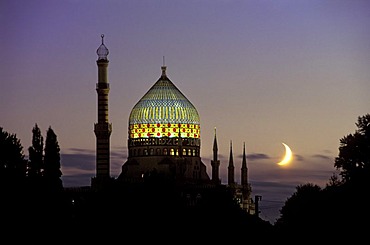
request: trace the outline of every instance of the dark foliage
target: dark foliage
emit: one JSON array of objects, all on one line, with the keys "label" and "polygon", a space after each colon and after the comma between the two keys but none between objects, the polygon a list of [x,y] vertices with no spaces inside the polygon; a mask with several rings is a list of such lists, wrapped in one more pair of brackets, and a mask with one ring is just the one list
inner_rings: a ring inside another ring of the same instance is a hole
[{"label": "dark foliage", "polygon": [[0,187],[5,189],[10,188],[17,187],[23,184],[25,180],[26,174],[26,161],[23,152],[23,147],[20,141],[17,137],[16,134],[12,134],[5,131],[0,126]]},{"label": "dark foliage", "polygon": [[57,136],[54,131],[50,126],[47,131],[45,146],[44,166],[43,177],[45,184],[50,190],[54,190],[61,191],[63,187],[61,179],[62,173],[60,169],[61,168],[60,157],[60,147],[57,138]]},{"label": "dark foliage", "polygon": [[315,207],[320,204],[322,200],[321,193],[321,188],[317,185],[310,183],[305,184],[297,186],[296,191],[285,203],[280,212],[282,217],[277,220],[277,224],[281,224],[283,226],[290,229],[294,229],[298,227],[302,228],[302,226],[309,226],[316,221],[312,219],[316,216],[315,212],[319,209]]},{"label": "dark foliage", "polygon": [[33,145],[28,148],[29,153],[28,170],[28,177],[34,181],[36,181],[41,178],[42,174],[43,162],[43,156],[44,146],[43,137],[41,133],[41,131],[37,124],[36,123],[34,127],[32,130],[32,144]]},{"label": "dark foliage", "polygon": [[334,166],[338,169],[341,170],[340,174],[345,182],[348,182],[348,184],[358,185],[362,185],[364,184],[369,185],[370,173],[370,114],[367,114],[359,118],[356,124],[357,130],[352,134],[350,134],[340,139],[339,155],[336,157]]}]

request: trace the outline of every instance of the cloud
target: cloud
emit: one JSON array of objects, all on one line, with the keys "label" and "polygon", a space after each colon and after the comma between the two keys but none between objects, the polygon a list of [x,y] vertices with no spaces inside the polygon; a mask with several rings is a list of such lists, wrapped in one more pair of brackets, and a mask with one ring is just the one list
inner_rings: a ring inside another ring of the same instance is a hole
[{"label": "cloud", "polygon": [[[267,155],[262,153],[251,153],[247,155],[247,159],[252,161],[257,160],[262,160],[269,159],[271,158]],[[242,157],[242,155],[239,156]]]},{"label": "cloud", "polygon": [[76,148],[66,148],[68,149],[64,149],[62,153],[62,154],[64,153],[65,154],[70,153],[74,153],[89,154],[95,154],[95,150],[88,149]]},{"label": "cloud", "polygon": [[325,160],[333,160],[333,158],[325,155],[320,154],[316,154],[311,157]]},{"label": "cloud", "polygon": [[294,154],[294,159],[297,161],[304,161],[304,157],[300,155],[296,154]]},{"label": "cloud", "polygon": [[[271,158],[267,155],[262,153],[248,153],[250,154],[246,154],[247,160],[254,161],[270,159]],[[226,155],[220,154],[218,155],[218,159],[222,162],[229,162],[230,155]],[[233,156],[234,163],[236,161],[238,161],[243,158],[243,154],[239,154],[235,156]],[[207,157],[202,157],[203,162],[209,162],[214,159],[212,159]]]},{"label": "cloud", "polygon": [[61,156],[61,162],[62,168],[73,168],[83,170],[90,170],[95,169],[95,154],[87,153],[79,152],[81,153],[62,153]]}]

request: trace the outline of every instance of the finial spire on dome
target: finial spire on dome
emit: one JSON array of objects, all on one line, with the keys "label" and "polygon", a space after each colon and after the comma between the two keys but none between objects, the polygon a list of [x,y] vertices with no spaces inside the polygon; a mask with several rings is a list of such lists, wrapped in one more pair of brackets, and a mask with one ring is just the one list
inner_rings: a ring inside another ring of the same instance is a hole
[{"label": "finial spire on dome", "polygon": [[161,68],[162,70],[162,77],[166,77],[166,71],[165,60],[165,56],[163,56],[163,64]]},{"label": "finial spire on dome", "polygon": [[101,44],[97,50],[98,60],[108,60],[107,57],[109,53],[109,52],[108,48],[104,45],[104,34],[101,34],[102,42]]}]

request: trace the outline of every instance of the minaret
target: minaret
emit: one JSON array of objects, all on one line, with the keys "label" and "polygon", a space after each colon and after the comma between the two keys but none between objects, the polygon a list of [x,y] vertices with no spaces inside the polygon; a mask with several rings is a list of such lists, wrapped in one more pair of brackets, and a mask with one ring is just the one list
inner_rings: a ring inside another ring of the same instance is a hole
[{"label": "minaret", "polygon": [[248,171],[246,158],[245,147],[245,143],[244,141],[243,150],[242,166],[241,169],[241,184],[243,188],[243,189],[247,187],[248,187]]},{"label": "minaret", "polygon": [[110,179],[110,137],[112,130],[112,126],[108,119],[108,96],[109,92],[108,73],[108,64],[109,62],[107,58],[109,52],[107,48],[104,44],[104,35],[101,34],[102,42],[97,51],[98,58],[97,62],[98,70],[98,83],[96,84],[96,88],[98,101],[97,106],[98,118],[98,122],[94,126],[94,130],[96,137],[96,177],[93,181],[93,185],[97,184],[100,185],[106,180]]},{"label": "minaret", "polygon": [[234,175],[235,177],[234,170],[235,172],[234,167],[233,158],[232,145],[232,141],[230,141],[230,154],[229,158],[228,173],[228,185],[230,186],[234,185],[235,181]]},{"label": "minaret", "polygon": [[216,127],[215,129],[214,137],[213,152],[213,160],[211,160],[212,172],[212,181],[216,184],[220,184],[221,182],[219,176],[219,170],[220,162],[217,158],[218,152],[217,142],[216,133]]},{"label": "minaret", "polygon": [[254,212],[253,209],[253,204],[252,204],[250,199],[251,193],[251,187],[249,183],[248,182],[248,172],[246,156],[245,147],[245,143],[244,141],[243,150],[243,155],[241,173],[241,179],[242,199],[242,208],[248,212],[249,213]]}]

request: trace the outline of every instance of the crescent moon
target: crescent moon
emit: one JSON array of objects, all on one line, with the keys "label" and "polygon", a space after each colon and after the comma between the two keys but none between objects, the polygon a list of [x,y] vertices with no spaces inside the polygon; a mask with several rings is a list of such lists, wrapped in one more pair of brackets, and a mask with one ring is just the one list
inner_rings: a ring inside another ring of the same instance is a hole
[{"label": "crescent moon", "polygon": [[279,165],[284,165],[291,161],[292,157],[292,152],[288,145],[285,144],[285,143],[281,143],[284,145],[286,151],[285,154],[284,159],[277,163]]}]

